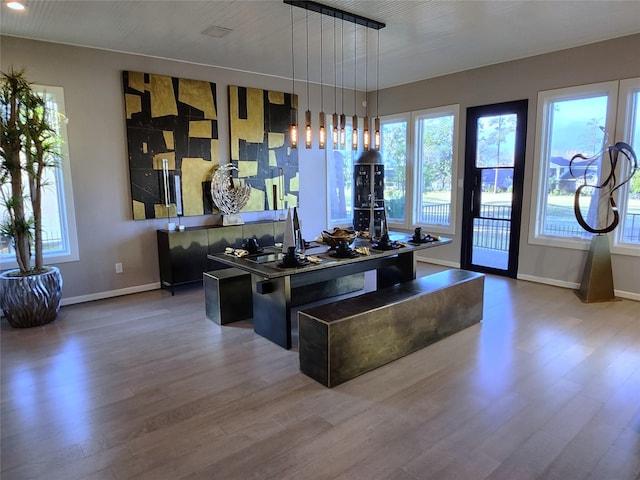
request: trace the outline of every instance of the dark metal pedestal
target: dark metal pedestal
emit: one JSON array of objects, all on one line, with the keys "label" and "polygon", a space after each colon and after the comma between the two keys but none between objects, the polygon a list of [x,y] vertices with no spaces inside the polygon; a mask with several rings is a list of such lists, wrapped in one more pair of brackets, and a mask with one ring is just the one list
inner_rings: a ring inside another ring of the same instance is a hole
[{"label": "dark metal pedestal", "polygon": [[236,268],[230,268],[203,273],[203,279],[205,295],[205,307],[206,317],[220,325],[225,325],[232,322],[252,318],[252,306],[251,277],[249,273]]},{"label": "dark metal pedestal", "polygon": [[341,301],[298,311],[299,329],[299,354],[301,371],[326,386],[333,387],[364,373],[404,356],[480,321],[483,313],[484,274],[461,270],[448,270]]},{"label": "dark metal pedestal", "polygon": [[575,291],[576,295],[585,303],[615,301],[609,242],[608,235],[596,235],[592,239],[584,270],[581,284],[579,289]]}]

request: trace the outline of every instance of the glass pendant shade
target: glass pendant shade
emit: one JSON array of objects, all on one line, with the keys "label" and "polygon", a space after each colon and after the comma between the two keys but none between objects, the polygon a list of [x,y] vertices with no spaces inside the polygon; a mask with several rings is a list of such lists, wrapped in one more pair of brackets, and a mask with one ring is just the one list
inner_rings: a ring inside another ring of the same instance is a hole
[{"label": "glass pendant shade", "polygon": [[357,150],[358,148],[359,139],[358,130],[358,119],[357,115],[353,115],[352,120],[352,150]]},{"label": "glass pendant shade", "polygon": [[379,150],[380,148],[381,141],[380,124],[380,120],[377,116],[374,121],[375,132],[374,135],[374,146],[375,150]]},{"label": "glass pendant shade", "polygon": [[290,138],[291,148],[297,148],[298,138],[297,114],[297,109],[291,109],[291,122],[289,134],[290,134]]},{"label": "glass pendant shade", "polygon": [[339,143],[339,133],[338,118],[338,114],[334,113],[332,117],[332,123],[333,127],[332,132],[332,140],[333,148],[337,150]]},{"label": "glass pendant shade", "polygon": [[324,112],[320,112],[319,115],[319,148],[321,149],[325,149],[326,143],[326,137],[325,120],[325,116]]},{"label": "glass pendant shade", "polygon": [[343,148],[346,146],[346,115],[341,113],[340,118],[340,147]]},{"label": "glass pendant shade", "polygon": [[312,111],[308,110],[305,113],[305,147],[309,150],[312,146],[312,140],[313,134],[312,136],[311,119],[311,112]]},{"label": "glass pendant shade", "polygon": [[363,122],[364,123],[363,128],[363,150],[368,151],[370,147],[370,142],[369,121],[369,117],[365,116]]}]

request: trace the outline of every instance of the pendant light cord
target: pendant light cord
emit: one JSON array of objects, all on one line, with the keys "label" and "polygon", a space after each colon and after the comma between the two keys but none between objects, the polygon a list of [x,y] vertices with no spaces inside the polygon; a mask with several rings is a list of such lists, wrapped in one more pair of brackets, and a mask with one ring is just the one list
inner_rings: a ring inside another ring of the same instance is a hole
[{"label": "pendant light cord", "polygon": [[323,95],[323,15],[321,15],[321,56],[320,60],[321,78],[320,85],[321,101],[321,105],[320,110],[322,111],[324,110]]},{"label": "pendant light cord", "polygon": [[[357,115],[357,102],[356,98],[357,78],[357,24],[354,23],[354,91],[353,89],[354,95],[354,115]],[[357,128],[357,126],[352,126],[352,128]]]},{"label": "pendant light cord", "polygon": [[[365,38],[365,117],[369,118],[368,117],[368,35],[369,37],[368,31],[364,30],[366,35]],[[368,129],[368,124],[364,127]]]},{"label": "pendant light cord", "polygon": [[293,6],[292,4],[290,9],[291,23],[291,48],[292,70],[292,100],[291,98],[292,107],[293,109],[293,95],[295,95],[295,68],[294,63],[295,65],[294,58],[294,29],[293,10]]},{"label": "pendant light cord", "polygon": [[341,114],[344,115],[344,20],[341,24],[341,101],[342,105],[341,110]]},{"label": "pendant light cord", "polygon": [[305,28],[306,34],[306,70],[307,90],[307,110],[310,110],[309,84],[309,46],[308,23],[308,10],[306,10],[305,20],[306,24]]},{"label": "pendant light cord", "polygon": [[377,62],[376,73],[377,77],[376,84],[376,117],[379,117],[379,69],[380,47],[380,42],[379,29],[377,32]]},{"label": "pendant light cord", "polygon": [[336,38],[335,34],[336,26],[336,19],[334,15],[334,24],[333,28],[334,32],[333,39],[333,49],[334,71],[334,113],[337,113],[337,75],[336,52]]}]

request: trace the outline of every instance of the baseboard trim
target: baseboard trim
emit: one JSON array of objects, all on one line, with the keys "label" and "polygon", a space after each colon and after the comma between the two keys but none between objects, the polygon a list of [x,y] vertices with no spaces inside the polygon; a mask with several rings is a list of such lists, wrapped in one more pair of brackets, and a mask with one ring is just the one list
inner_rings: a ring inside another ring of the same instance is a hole
[{"label": "baseboard trim", "polygon": [[[98,300],[159,289],[162,287],[159,281],[155,283],[96,293],[92,294],[73,297],[63,298],[61,302],[62,306],[75,304]],[[517,279],[550,285],[570,289],[578,289],[580,285],[579,283],[565,281],[554,279],[523,274],[518,274]],[[445,266],[453,268],[460,268],[460,263],[425,257],[416,257],[418,262],[428,263]],[[618,297],[638,301],[640,301],[640,293],[630,292],[615,289],[614,294]],[[0,309],[0,317],[2,313]]]},{"label": "baseboard trim", "polygon": [[438,265],[445,266],[453,268],[460,268],[460,264],[459,262],[455,262],[438,259],[433,258],[416,256],[416,258],[418,262],[435,264]]},{"label": "baseboard trim", "polygon": [[[571,282],[554,279],[523,274],[518,274],[517,279],[561,287],[575,290],[579,288],[580,284],[575,282]],[[638,293],[630,292],[614,289],[614,295],[617,297],[638,301],[640,301],[640,294]]]},{"label": "baseboard trim", "polygon": [[577,289],[581,285],[578,283],[554,279],[523,274],[518,274],[517,277],[518,280],[523,280],[555,286],[572,289]]},{"label": "baseboard trim", "polygon": [[640,301],[640,293],[628,292],[614,289],[614,294],[618,297],[638,301]]},{"label": "baseboard trim", "polygon": [[92,294],[73,297],[63,298],[60,305],[64,306],[109,298],[125,295],[160,289],[161,287],[160,281],[151,284],[141,285],[115,290],[100,292]]}]

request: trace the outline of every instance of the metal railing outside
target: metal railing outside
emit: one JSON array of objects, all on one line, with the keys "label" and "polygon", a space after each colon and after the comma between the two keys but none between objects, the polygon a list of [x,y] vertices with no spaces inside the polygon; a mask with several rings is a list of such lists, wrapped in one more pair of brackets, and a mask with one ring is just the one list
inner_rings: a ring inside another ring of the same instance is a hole
[{"label": "metal railing outside", "polygon": [[[487,217],[485,222],[475,224],[480,231],[474,233],[474,245],[485,248],[500,250],[508,250],[508,246],[510,231],[508,223],[489,219],[510,219],[512,207],[507,205],[481,205],[481,217]],[[420,223],[440,225],[448,224],[450,216],[450,204],[446,204],[422,203]],[[571,221],[571,223],[547,223],[544,228],[545,234],[563,237],[591,238],[592,234],[582,229],[578,224]],[[626,243],[640,243],[640,214],[630,214],[626,215],[622,240]]]},{"label": "metal railing outside", "polygon": [[[48,251],[61,249],[63,245],[62,238],[53,235],[43,231],[43,252],[45,253]],[[8,236],[4,235],[0,235],[0,255],[15,255],[15,251],[12,238]]]},{"label": "metal railing outside", "polygon": [[626,216],[623,235],[623,242],[628,243],[640,243],[640,214],[627,214]]},{"label": "metal railing outside", "polygon": [[510,222],[503,220],[498,220],[478,218],[474,219],[473,240],[473,246],[492,250],[505,251],[509,251],[510,227]]},{"label": "metal railing outside", "polygon": [[511,218],[512,208],[510,205],[496,205],[483,204],[481,207],[480,216],[483,217],[497,219],[505,219],[507,220]]},{"label": "metal railing outside", "polygon": [[443,203],[439,204],[429,203],[422,203],[420,223],[440,225],[448,225],[450,217],[450,203]]},{"label": "metal railing outside", "polygon": [[544,234],[555,236],[568,237],[586,238],[590,238],[594,235],[586,231],[576,224],[547,223],[544,228]]}]

